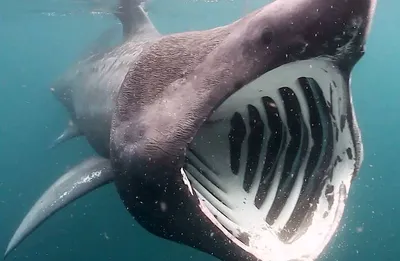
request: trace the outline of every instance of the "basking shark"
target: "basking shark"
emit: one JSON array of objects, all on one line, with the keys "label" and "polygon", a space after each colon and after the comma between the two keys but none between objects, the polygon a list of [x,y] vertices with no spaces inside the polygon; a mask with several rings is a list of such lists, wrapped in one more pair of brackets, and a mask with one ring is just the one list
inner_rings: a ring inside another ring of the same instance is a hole
[{"label": "basking shark", "polygon": [[141,226],[156,236],[200,250],[224,261],[249,260],[275,261],[316,260],[336,232],[342,217],[351,184],[359,171],[363,158],[363,146],[352,101],[351,80],[352,69],[365,53],[365,47],[377,0],[276,0],[230,24],[212,29],[164,35],[159,34],[136,1],[121,1],[117,14],[122,23],[125,39],[124,43],[86,63],[85,68],[72,76],[73,80],[81,79],[82,85],[73,90],[67,86],[53,90],[71,114],[71,125],[78,135],[84,135],[100,156],[86,160],[63,175],[46,191],[27,214],[8,245],[6,255],[48,218],[69,203],[106,184],[113,183],[125,207]]}]

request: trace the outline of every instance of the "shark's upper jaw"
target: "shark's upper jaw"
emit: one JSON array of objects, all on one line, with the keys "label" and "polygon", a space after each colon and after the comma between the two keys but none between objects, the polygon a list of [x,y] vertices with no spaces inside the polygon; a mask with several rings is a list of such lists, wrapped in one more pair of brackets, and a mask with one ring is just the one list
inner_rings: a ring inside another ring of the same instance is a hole
[{"label": "shark's upper jaw", "polygon": [[194,190],[201,200],[203,212],[229,237],[241,247],[263,261],[285,260],[312,260],[318,256],[335,232],[343,213],[346,198],[353,178],[356,174],[362,161],[362,149],[358,126],[354,117],[347,77],[330,61],[325,59],[314,59],[287,64],[269,72],[244,87],[226,100],[213,114],[201,128],[189,147],[184,170],[192,184]]}]

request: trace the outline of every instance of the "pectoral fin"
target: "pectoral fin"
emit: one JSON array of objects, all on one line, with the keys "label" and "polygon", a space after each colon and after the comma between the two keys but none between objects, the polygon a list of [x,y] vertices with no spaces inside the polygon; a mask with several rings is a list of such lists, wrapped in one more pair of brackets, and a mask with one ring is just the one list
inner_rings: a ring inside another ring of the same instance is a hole
[{"label": "pectoral fin", "polygon": [[100,157],[96,157],[84,161],[67,172],[58,179],[39,199],[25,217],[10,241],[4,256],[4,258],[24,240],[29,235],[47,219],[61,209],[75,200],[104,185],[110,183],[113,179],[113,175],[109,160]]},{"label": "pectoral fin", "polygon": [[53,142],[49,147],[49,149],[52,149],[62,143],[75,137],[77,137],[81,135],[81,133],[76,125],[71,121],[70,121],[67,128],[59,135],[57,139],[53,141]]}]

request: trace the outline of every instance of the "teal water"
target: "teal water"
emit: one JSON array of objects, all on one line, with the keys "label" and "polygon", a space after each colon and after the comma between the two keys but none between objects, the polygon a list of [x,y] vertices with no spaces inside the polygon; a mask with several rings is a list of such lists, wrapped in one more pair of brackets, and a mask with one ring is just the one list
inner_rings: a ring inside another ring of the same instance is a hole
[{"label": "teal water", "polygon": [[[49,90],[50,84],[80,57],[96,38],[109,27],[119,25],[112,15],[91,11],[103,4],[91,5],[91,1],[45,0],[38,1],[4,0],[0,2],[0,249],[6,247],[9,239],[23,217],[43,191],[66,170],[94,153],[83,138],[70,141],[53,150],[47,150],[48,145],[66,126],[68,118],[65,110],[54,98]],[[353,71],[353,99],[364,142],[365,159],[357,180],[353,183],[341,229],[324,253],[322,260],[331,261],[383,260],[396,261],[400,259],[400,208],[398,203],[400,184],[398,173],[400,146],[400,121],[398,99],[398,77],[400,56],[398,35],[400,23],[398,13],[400,2],[392,0],[379,1],[371,33],[368,39],[366,54]],[[152,236],[134,222],[122,205],[112,185],[94,192],[58,213],[35,232],[10,256],[10,260],[57,261],[84,260],[213,260],[208,255]],[[209,28],[227,23],[264,4],[265,0],[236,1],[221,0],[217,3],[187,0],[152,0],[148,8],[150,15],[161,32],[168,33]]]}]

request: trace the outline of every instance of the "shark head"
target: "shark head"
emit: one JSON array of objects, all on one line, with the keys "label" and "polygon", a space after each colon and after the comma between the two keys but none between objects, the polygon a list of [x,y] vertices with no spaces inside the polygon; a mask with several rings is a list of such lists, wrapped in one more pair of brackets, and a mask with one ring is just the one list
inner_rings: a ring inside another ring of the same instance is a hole
[{"label": "shark head", "polygon": [[[127,75],[121,87],[113,120],[111,134],[111,161],[115,176],[114,181],[121,198],[128,210],[143,227],[159,237],[186,245],[213,255],[222,260],[261,260],[265,261],[316,260],[336,232],[341,220],[352,181],[359,171],[363,156],[362,142],[352,102],[350,81],[352,69],[363,56],[376,2],[371,0],[277,0],[229,25],[202,32],[190,32],[163,37],[148,50]],[[140,75],[149,70],[145,79]]]}]

